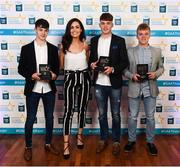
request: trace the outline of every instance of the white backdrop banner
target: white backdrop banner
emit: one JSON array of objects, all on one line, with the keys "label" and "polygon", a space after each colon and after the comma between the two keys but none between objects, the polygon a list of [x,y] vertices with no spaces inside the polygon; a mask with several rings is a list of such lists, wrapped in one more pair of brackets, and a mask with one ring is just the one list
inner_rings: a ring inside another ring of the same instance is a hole
[{"label": "white backdrop banner", "polygon": [[[20,57],[20,51],[22,46],[30,42],[35,38],[34,25],[35,21],[40,18],[48,19],[50,26],[48,41],[57,46],[60,44],[67,23],[71,18],[76,17],[82,21],[86,30],[87,42],[89,42],[91,37],[100,33],[99,26],[99,16],[104,12],[109,12],[113,14],[114,18],[114,22],[113,33],[120,36],[123,36],[126,40],[127,47],[137,45],[136,34],[136,29],[138,24],[144,22],[150,25],[152,32],[152,36],[150,40],[150,44],[156,47],[160,47],[162,50],[165,69],[165,73],[158,79],[158,83],[160,91],[157,101],[155,117],[156,123],[156,134],[180,134],[180,17],[180,0],[174,0],[98,0],[22,0],[1,0],[0,3],[0,134],[24,134],[24,125],[26,118],[25,96],[23,95],[24,83],[24,78],[19,75],[17,71],[18,62]],[[63,76],[61,73],[56,83],[58,89],[56,99],[56,103],[54,115],[54,134],[62,133],[63,111]],[[85,132],[87,134],[92,133],[94,134],[99,133],[98,112],[96,105],[94,94],[92,89],[87,114]],[[121,118],[122,132],[127,132],[127,120],[128,116],[127,97],[127,80],[124,81],[121,110]],[[45,131],[44,114],[42,102],[40,102],[36,121],[32,132],[42,135]],[[142,105],[141,105],[138,121],[138,132],[144,131],[146,124],[146,120]],[[77,132],[77,112],[74,112],[72,133]],[[108,111],[108,120],[111,129],[111,115]]]}]

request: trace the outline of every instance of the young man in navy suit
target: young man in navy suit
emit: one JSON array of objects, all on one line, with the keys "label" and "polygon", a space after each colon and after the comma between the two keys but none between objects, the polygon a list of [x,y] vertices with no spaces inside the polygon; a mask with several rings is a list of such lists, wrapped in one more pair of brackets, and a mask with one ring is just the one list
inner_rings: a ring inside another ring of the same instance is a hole
[{"label": "young man in navy suit", "polygon": [[[58,151],[55,149],[51,143],[53,127],[53,114],[55,102],[55,96],[56,90],[55,81],[58,76],[59,71],[58,48],[46,41],[49,29],[49,24],[45,19],[40,19],[35,22],[35,26],[36,38],[30,43],[22,47],[18,69],[19,74],[25,78],[25,86],[24,93],[26,97],[26,102],[27,116],[25,124],[25,143],[26,145],[24,155],[25,160],[32,160],[32,135],[33,125],[36,118],[37,110],[40,98],[42,98],[44,109],[45,121],[46,131],[45,144],[44,146],[45,150],[54,154],[58,155]],[[47,64],[50,69],[50,73],[49,78],[43,80],[39,71],[39,64]]]},{"label": "young man in navy suit", "polygon": [[[108,102],[108,98],[110,98],[111,111],[112,119],[112,136],[113,144],[112,155],[118,155],[120,150],[120,134],[121,128],[120,107],[121,97],[122,89],[121,91],[122,83],[122,74],[123,70],[127,67],[129,63],[126,48],[125,42],[124,38],[116,36],[117,35],[112,34],[113,20],[113,16],[109,13],[103,13],[100,17],[100,24],[99,24],[101,31],[101,35],[91,38],[91,49],[89,61],[89,65],[94,72],[94,76],[95,92],[97,104],[99,112],[100,134],[100,140],[97,147],[96,152],[99,153],[103,151],[107,145],[108,137],[108,120],[107,116]],[[99,69],[99,59],[102,63]],[[103,63],[106,62],[107,57],[107,63],[105,63],[103,68]],[[103,59],[100,58],[105,58]]]}]

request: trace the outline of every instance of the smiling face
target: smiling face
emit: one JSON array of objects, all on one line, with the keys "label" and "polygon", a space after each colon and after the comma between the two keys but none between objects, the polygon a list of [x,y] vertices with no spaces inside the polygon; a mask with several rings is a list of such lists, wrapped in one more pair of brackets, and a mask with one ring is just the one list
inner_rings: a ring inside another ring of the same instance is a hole
[{"label": "smiling face", "polygon": [[107,35],[111,34],[113,25],[112,21],[107,21],[101,20],[99,25],[101,29],[103,35]]},{"label": "smiling face", "polygon": [[49,29],[48,31],[48,28],[36,27],[35,29],[36,35],[36,39],[40,41],[45,41],[47,37]]},{"label": "smiling face", "polygon": [[137,33],[137,38],[140,46],[144,47],[148,46],[149,41],[150,37],[150,30],[148,29],[141,29],[143,30],[138,30]]},{"label": "smiling face", "polygon": [[82,31],[80,24],[78,22],[74,21],[71,25],[70,29],[70,33],[73,39],[74,38],[79,38],[80,35]]}]

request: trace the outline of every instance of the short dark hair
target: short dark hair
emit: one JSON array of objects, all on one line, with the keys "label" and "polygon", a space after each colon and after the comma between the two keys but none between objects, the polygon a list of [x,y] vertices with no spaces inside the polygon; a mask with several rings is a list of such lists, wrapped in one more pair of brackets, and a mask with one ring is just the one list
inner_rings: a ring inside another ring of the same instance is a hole
[{"label": "short dark hair", "polygon": [[147,30],[151,31],[149,25],[145,23],[142,23],[138,25],[136,32],[138,35],[138,31],[141,30]]},{"label": "short dark hair", "polygon": [[35,23],[35,28],[39,27],[49,29],[49,24],[47,20],[40,18],[42,19],[38,19]]},{"label": "short dark hair", "polygon": [[103,21],[101,20],[106,21],[113,21],[113,18],[112,14],[108,13],[103,13],[100,17],[100,21]]}]

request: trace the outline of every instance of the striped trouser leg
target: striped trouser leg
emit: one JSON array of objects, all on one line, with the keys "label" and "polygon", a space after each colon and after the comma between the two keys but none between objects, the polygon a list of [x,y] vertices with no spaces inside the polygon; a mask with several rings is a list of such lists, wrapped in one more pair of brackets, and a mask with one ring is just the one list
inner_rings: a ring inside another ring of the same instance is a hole
[{"label": "striped trouser leg", "polygon": [[63,127],[63,135],[69,135],[70,133],[70,131],[72,123],[72,119],[74,111],[74,107],[75,99],[75,87],[77,83],[77,78],[76,74],[67,74],[65,75],[64,90],[64,110]]},{"label": "striped trouser leg", "polygon": [[81,73],[81,84],[79,85],[80,89],[79,88],[78,103],[78,124],[79,124],[78,126],[79,128],[83,128],[85,125],[85,119],[87,107],[89,95],[90,89],[90,77],[88,72],[84,73]]}]

